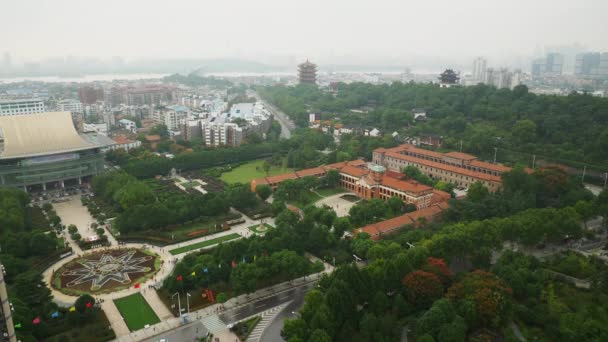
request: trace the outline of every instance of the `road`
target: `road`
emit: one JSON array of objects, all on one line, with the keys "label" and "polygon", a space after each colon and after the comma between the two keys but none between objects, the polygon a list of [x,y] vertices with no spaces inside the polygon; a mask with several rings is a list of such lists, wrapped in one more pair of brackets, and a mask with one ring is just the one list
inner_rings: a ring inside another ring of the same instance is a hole
[{"label": "road", "polygon": [[316,282],[312,282],[302,285],[280,292],[273,296],[249,303],[249,304],[227,311],[220,315],[220,317],[225,323],[229,324],[246,318],[280,305],[291,300],[296,301],[299,299],[303,300],[305,293],[315,286]]},{"label": "road", "polygon": [[283,310],[279,313],[271,323],[264,331],[263,335],[261,336],[260,341],[267,342],[282,342],[286,341],[280,335],[285,319],[291,319],[297,317],[297,313],[302,306],[304,301],[305,292],[300,295],[294,296],[293,301]]},{"label": "road", "polygon": [[267,108],[269,111],[279,123],[281,126],[281,138],[289,139],[291,136],[291,132],[296,128],[295,124],[291,120],[286,114],[274,106],[265,101],[260,97],[258,93],[254,91],[248,90],[248,96],[253,96],[259,101],[263,103],[265,108]]}]

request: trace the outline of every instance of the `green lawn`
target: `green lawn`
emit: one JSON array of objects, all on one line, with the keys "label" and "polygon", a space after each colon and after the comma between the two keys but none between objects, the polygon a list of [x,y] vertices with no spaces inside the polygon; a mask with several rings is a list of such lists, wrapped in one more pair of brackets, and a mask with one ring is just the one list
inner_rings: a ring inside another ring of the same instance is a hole
[{"label": "green lawn", "polygon": [[306,191],[301,194],[301,196],[296,200],[292,201],[288,201],[288,205],[289,204],[293,205],[301,209],[303,209],[307,206],[316,202],[324,198],[315,193],[310,191]]},{"label": "green lawn", "polygon": [[318,189],[315,191],[321,195],[321,196],[326,197],[338,194],[345,193],[346,191],[345,189],[338,187],[334,187],[336,188],[328,188]]},{"label": "green lawn", "polygon": [[263,160],[254,160],[233,169],[229,172],[222,173],[220,178],[224,181],[229,184],[239,183],[249,183],[253,179],[293,172],[293,169],[287,168],[283,168],[272,166],[267,175],[263,169]]},{"label": "green lawn", "polygon": [[264,223],[264,229],[260,229],[260,225],[256,225],[248,227],[249,230],[255,233],[260,234],[266,233],[269,230],[274,228],[273,226],[267,223]]},{"label": "green lawn", "polygon": [[240,237],[239,233],[234,233],[226,235],[213,239],[204,241],[186,246],[170,250],[169,252],[173,255],[175,255],[198,249],[216,244],[222,242],[232,240]]},{"label": "green lawn", "polygon": [[115,304],[125,321],[130,331],[138,330],[144,328],[145,325],[149,324],[151,325],[160,322],[160,321],[148,303],[140,293],[137,293],[132,295],[114,300]]}]

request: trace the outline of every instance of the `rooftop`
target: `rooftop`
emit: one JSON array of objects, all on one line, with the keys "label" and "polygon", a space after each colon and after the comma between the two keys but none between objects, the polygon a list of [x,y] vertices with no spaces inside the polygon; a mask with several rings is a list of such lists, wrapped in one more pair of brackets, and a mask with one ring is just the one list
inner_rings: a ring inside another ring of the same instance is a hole
[{"label": "rooftop", "polygon": [[30,157],[61,153],[71,152],[88,149],[101,146],[87,141],[77,133],[72,121],[72,117],[70,112],[47,112],[46,113],[6,116],[0,117],[0,136],[4,138],[3,148],[0,152],[0,159],[5,159]]}]

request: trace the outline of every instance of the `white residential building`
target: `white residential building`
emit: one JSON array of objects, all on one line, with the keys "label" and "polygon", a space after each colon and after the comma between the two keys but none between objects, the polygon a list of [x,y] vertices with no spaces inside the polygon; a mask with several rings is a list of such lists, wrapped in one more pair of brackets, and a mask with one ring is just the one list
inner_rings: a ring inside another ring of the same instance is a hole
[{"label": "white residential building", "polygon": [[0,116],[20,115],[27,114],[31,114],[42,113],[46,112],[44,104],[41,99],[19,99],[15,100],[0,100]]},{"label": "white residential building", "polygon": [[83,113],[83,108],[82,103],[76,100],[70,99],[65,99],[58,102],[57,103],[57,107],[58,111],[68,111],[74,113]]},{"label": "white residential building", "polygon": [[479,57],[474,60],[473,66],[472,79],[475,85],[476,84],[485,82],[486,78],[486,71],[487,63],[486,59],[482,57]]},{"label": "white residential building", "polygon": [[119,122],[120,126],[126,129],[131,131],[131,132],[135,133],[137,129],[136,123],[133,121],[126,119],[120,119]]}]

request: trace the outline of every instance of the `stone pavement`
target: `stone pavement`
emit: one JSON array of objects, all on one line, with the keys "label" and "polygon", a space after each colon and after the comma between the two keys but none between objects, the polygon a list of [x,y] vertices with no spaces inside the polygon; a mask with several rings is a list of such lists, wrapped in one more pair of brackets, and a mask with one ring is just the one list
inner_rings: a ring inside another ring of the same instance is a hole
[{"label": "stone pavement", "polygon": [[112,328],[117,336],[126,335],[130,333],[129,329],[124,321],[124,320],[117,308],[112,300],[108,300],[101,303],[101,308],[105,313],[109,321]]},{"label": "stone pavement", "polygon": [[153,288],[147,288],[142,290],[142,295],[150,305],[153,310],[160,319],[161,321],[167,319],[174,317],[172,313],[162,301],[158,295],[157,291]]},{"label": "stone pavement", "polygon": [[341,196],[348,195],[355,195],[354,193],[350,193],[342,193],[326,197],[316,202],[314,206],[321,207],[326,205],[332,208],[336,213],[337,217],[343,217],[348,215],[350,208],[356,204],[356,202],[352,202],[341,198]]}]

